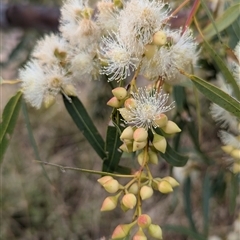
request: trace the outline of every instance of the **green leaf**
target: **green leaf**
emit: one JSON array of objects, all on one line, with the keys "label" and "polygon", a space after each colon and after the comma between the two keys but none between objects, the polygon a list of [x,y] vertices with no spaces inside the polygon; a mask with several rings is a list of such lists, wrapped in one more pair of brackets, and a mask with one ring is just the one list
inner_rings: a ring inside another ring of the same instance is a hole
[{"label": "green leaf", "polygon": [[18,116],[21,104],[22,94],[23,93],[19,91],[9,100],[3,111],[2,117],[2,121],[0,125],[0,164],[1,164],[5,152],[7,148],[10,141],[11,136],[14,130],[15,126]]},{"label": "green leaf", "polygon": [[65,106],[68,112],[77,126],[85,137],[96,152],[102,160],[106,160],[108,158],[104,149],[105,143],[91,119],[81,101],[76,97],[71,97],[71,103],[63,94],[63,98]]},{"label": "green leaf", "polygon": [[196,227],[194,221],[192,217],[193,216],[192,212],[191,199],[191,194],[192,190],[191,185],[191,178],[188,176],[185,180],[183,187],[183,194],[184,200],[185,212],[189,222],[191,230],[196,233],[197,232]]},{"label": "green leaf", "polygon": [[206,237],[200,234],[195,232],[188,228],[182,226],[170,225],[166,225],[162,227],[164,231],[171,231],[182,234],[183,235],[190,237],[189,239],[200,240],[206,240]]},{"label": "green leaf", "polygon": [[229,192],[230,202],[230,212],[232,215],[235,211],[236,206],[237,202],[237,197],[239,193],[240,174],[237,174],[231,173],[231,180],[229,185],[231,186],[229,186],[230,190],[229,188],[230,194]]},{"label": "green leaf", "polygon": [[213,49],[205,39],[204,40],[204,45],[206,49],[210,54],[217,65],[219,69],[223,75],[224,76],[224,80],[230,85],[236,98],[236,99],[240,100],[240,90],[238,85],[236,81],[233,76],[233,75],[228,68],[225,63]]},{"label": "green leaf", "polygon": [[122,151],[119,150],[119,148],[122,143],[120,139],[120,134],[118,128],[114,126],[108,126],[106,141],[106,146],[107,160],[104,161],[103,164],[102,170],[105,172],[114,172],[118,165],[122,154]]},{"label": "green leaf", "polygon": [[208,236],[209,224],[209,209],[210,211],[209,205],[211,194],[211,185],[210,178],[208,172],[207,172],[204,178],[203,185],[203,190],[202,188],[203,194],[203,232],[205,236]]},{"label": "green leaf", "polygon": [[185,88],[181,86],[174,86],[173,90],[173,94],[176,106],[179,113],[183,112],[186,104],[186,95]]},{"label": "green leaf", "polygon": [[[218,32],[220,32],[222,31],[232,24],[239,16],[240,7],[240,3],[239,3],[227,8],[227,9],[223,14],[216,19],[215,20],[213,24],[213,22],[206,27],[202,32],[206,40],[209,40],[217,34],[216,29],[214,28],[217,28]],[[215,23],[215,27],[214,26]]]},{"label": "green leaf", "polygon": [[204,80],[193,75],[188,75],[188,77],[192,80],[194,84],[201,93],[210,100],[226,110],[234,115],[239,118],[240,118],[240,102],[229,95],[217,87],[211,84]]}]

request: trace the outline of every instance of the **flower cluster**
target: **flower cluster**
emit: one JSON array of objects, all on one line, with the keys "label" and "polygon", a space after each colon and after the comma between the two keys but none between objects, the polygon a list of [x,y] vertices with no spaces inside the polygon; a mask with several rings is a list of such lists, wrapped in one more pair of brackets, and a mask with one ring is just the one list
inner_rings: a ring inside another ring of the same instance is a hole
[{"label": "flower cluster", "polygon": [[[231,156],[233,162],[232,169],[233,173],[240,173],[240,123],[238,118],[216,104],[212,104],[211,109],[211,114],[214,120],[220,123],[220,127],[225,130],[219,130],[219,136],[223,144],[222,149],[223,151]],[[240,88],[240,64],[233,61],[232,66],[232,71],[237,83],[238,87]],[[222,90],[229,94],[230,96],[234,96],[232,88],[228,84],[226,85],[222,79],[219,79],[219,83]],[[234,52],[239,62],[240,62],[240,41],[235,48]]]},{"label": "flower cluster", "polygon": [[146,214],[141,214],[141,202],[152,197],[154,190],[158,191],[164,194],[167,194],[173,191],[173,188],[178,186],[179,184],[175,179],[169,176],[162,178],[153,178],[150,172],[137,171],[134,175],[132,179],[123,187],[117,180],[110,176],[104,176],[97,181],[105,188],[106,192],[116,194],[112,196],[108,196],[102,203],[101,211],[110,211],[116,208],[118,204],[119,199],[121,196],[120,205],[124,212],[131,209],[135,209],[135,218],[132,223],[126,224],[121,224],[116,227],[112,235],[112,239],[118,239],[126,237],[130,232],[134,226],[139,227],[137,231],[134,235],[134,239],[141,236],[140,240],[141,239],[147,239],[144,230],[148,230],[148,233],[153,237],[157,239],[162,239],[162,232],[161,227],[157,225],[152,223],[151,217]]},{"label": "flower cluster", "polygon": [[[159,0],[147,0],[139,1],[135,0],[125,1],[117,1],[103,0],[98,2],[96,11],[88,5],[88,1],[78,0],[66,0],[61,9],[60,30],[60,34],[52,34],[45,37],[37,43],[32,55],[32,59],[20,72],[25,99],[34,107],[40,108],[43,103],[48,107],[54,100],[58,92],[60,92],[66,95],[76,95],[75,85],[79,80],[92,79],[98,79],[100,74],[107,75],[109,81],[119,81],[124,80],[136,70],[143,76],[150,80],[162,79],[172,84],[180,83],[179,70],[186,70],[196,63],[197,55],[197,45],[190,30],[171,30],[167,23],[171,17],[169,5]],[[53,86],[52,79],[57,79],[57,87]],[[66,91],[66,86],[72,90]]]}]

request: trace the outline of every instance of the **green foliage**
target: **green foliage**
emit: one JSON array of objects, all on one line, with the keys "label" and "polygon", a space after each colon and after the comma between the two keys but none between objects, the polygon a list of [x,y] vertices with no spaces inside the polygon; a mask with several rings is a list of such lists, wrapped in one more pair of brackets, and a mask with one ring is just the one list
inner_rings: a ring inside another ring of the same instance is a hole
[{"label": "green foliage", "polygon": [[7,148],[14,130],[17,120],[21,104],[22,94],[22,92],[20,91],[16,93],[16,95],[11,98],[8,102],[3,111],[2,117],[2,121],[0,125],[1,132],[0,133],[0,165],[3,159],[4,155],[4,154]]}]

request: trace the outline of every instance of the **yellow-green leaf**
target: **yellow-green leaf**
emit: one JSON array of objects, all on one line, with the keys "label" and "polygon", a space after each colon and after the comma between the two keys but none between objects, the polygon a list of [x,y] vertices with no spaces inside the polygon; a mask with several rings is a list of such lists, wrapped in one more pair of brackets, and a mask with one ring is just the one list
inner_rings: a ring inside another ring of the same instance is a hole
[{"label": "yellow-green leaf", "polygon": [[3,111],[2,117],[2,121],[0,125],[0,164],[1,164],[5,152],[7,148],[11,138],[16,123],[20,108],[21,104],[22,92],[19,91],[9,100]]},{"label": "yellow-green leaf", "polygon": [[[211,23],[202,31],[204,36],[206,40],[209,40],[217,34],[215,28],[216,27],[219,33],[225,29],[229,26],[239,17],[240,7],[240,3],[239,3],[230,7],[219,17],[214,21],[214,25],[213,23]],[[215,23],[215,27],[214,26]]]}]

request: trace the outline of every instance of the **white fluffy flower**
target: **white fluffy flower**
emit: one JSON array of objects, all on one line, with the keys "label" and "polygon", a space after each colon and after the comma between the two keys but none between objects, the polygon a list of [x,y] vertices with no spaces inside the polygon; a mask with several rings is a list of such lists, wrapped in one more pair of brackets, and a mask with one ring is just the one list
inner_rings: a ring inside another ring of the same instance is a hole
[{"label": "white fluffy flower", "polygon": [[132,94],[133,98],[135,102],[134,107],[129,107],[131,108],[127,109],[126,118],[127,119],[125,122],[130,125],[135,127],[140,128],[150,129],[158,127],[158,124],[154,121],[159,120],[161,114],[169,111],[174,108],[174,103],[173,101],[170,105],[166,105],[168,100],[169,96],[168,94],[163,94],[162,90],[161,89],[159,93],[155,90],[151,91],[151,92],[145,88],[139,88],[137,92],[133,93]]},{"label": "white fluffy flower", "polygon": [[100,30],[97,24],[91,18],[93,9],[89,8],[87,1],[77,0],[68,0],[63,6],[61,10],[60,30],[62,33],[63,37],[67,39],[71,44],[78,44],[78,47],[85,48],[92,44],[98,42],[100,35]]},{"label": "white fluffy flower", "polygon": [[22,81],[22,90],[24,94],[26,101],[30,103],[33,107],[40,108],[43,102],[48,101],[49,97],[55,97],[62,89],[66,85],[71,84],[70,79],[66,75],[63,69],[56,66],[44,67],[40,66],[37,61],[31,61],[24,68],[20,70],[19,74]]},{"label": "white fluffy flower", "polygon": [[36,45],[32,54],[33,57],[38,60],[40,64],[44,65],[49,64],[47,65],[57,64],[61,61],[67,57],[67,44],[65,40],[58,35],[52,34],[51,35],[47,35],[42,39],[38,41]]},{"label": "white fluffy flower", "polygon": [[106,66],[103,66],[101,70],[101,74],[105,74],[109,76],[109,81],[115,80],[119,81],[125,79],[129,76],[130,76],[131,72],[137,68],[139,60],[137,57],[132,54],[131,49],[129,49],[119,37],[118,35],[110,35],[108,36],[103,38],[100,47],[100,55],[101,59],[105,64],[106,62]]},{"label": "white fluffy flower", "polygon": [[109,0],[103,0],[99,2],[98,2],[97,6],[99,13],[98,11],[97,18],[97,23],[100,27],[103,33],[104,34],[108,34],[108,32],[116,32],[119,26],[119,17],[118,19],[119,13],[119,8],[115,7],[113,2]]},{"label": "white fluffy flower", "polygon": [[229,133],[226,131],[221,130],[220,132],[219,130],[219,136],[221,140],[224,145],[229,145],[237,149],[240,149],[240,140],[235,136],[230,133]]},{"label": "white fluffy flower", "polygon": [[146,58],[143,63],[143,67],[142,74],[151,80],[160,77],[166,81],[171,84],[178,83],[180,75],[179,70],[183,70],[187,71],[191,70],[191,66],[195,65],[198,55],[197,44],[193,36],[191,31],[187,29],[182,35],[182,30],[171,31],[173,30],[165,30],[166,35],[168,40],[166,44],[158,49],[150,60]]},{"label": "white fluffy flower", "polygon": [[155,0],[132,0],[127,2],[125,8],[121,11],[120,18],[119,23],[120,21],[119,32],[120,36],[127,44],[131,48],[133,48],[139,51],[143,50],[144,45],[152,42],[152,37],[154,33],[161,29],[163,25],[165,20],[169,19],[169,10],[166,4],[161,1]]}]

